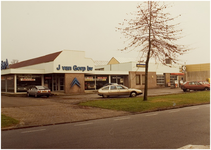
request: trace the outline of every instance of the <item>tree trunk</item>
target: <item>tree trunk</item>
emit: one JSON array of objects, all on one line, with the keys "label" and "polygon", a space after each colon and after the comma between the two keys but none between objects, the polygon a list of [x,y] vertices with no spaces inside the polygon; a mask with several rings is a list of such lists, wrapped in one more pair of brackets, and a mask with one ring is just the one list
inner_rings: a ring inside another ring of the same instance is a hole
[{"label": "tree trunk", "polygon": [[145,68],[145,80],[144,95],[144,99],[142,100],[146,101],[147,100],[148,92],[148,69],[150,56],[151,46],[151,1],[149,2],[148,0],[149,10],[149,16],[150,14],[149,18],[150,16],[149,23],[149,49],[147,54],[147,58]]}]

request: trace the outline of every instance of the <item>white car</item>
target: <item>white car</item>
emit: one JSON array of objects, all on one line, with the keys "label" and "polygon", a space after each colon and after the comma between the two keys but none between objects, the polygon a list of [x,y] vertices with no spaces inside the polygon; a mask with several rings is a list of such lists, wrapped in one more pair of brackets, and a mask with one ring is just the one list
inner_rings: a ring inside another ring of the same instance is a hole
[{"label": "white car", "polygon": [[107,85],[109,86],[105,86],[99,89],[98,91],[98,95],[104,97],[114,96],[118,96],[127,95],[131,97],[134,97],[143,93],[141,90],[135,89],[131,89],[123,85]]}]

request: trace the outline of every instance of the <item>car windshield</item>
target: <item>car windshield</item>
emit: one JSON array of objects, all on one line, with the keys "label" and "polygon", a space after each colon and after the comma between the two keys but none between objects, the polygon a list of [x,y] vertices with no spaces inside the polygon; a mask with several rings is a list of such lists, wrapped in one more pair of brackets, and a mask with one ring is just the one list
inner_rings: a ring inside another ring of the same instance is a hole
[{"label": "car windshield", "polygon": [[107,87],[103,87],[102,90],[109,90],[109,86],[105,86]]},{"label": "car windshield", "polygon": [[110,86],[110,90],[116,90],[117,89],[116,86]]},{"label": "car windshield", "polygon": [[117,88],[117,89],[121,90],[122,89],[128,89],[128,88],[122,85],[118,85]]},{"label": "car windshield", "polygon": [[37,89],[44,90],[49,89],[46,87],[40,86],[36,86]]},{"label": "car windshield", "polygon": [[129,88],[123,85],[121,85],[124,89],[128,89]]},{"label": "car windshield", "polygon": [[117,89],[122,90],[120,89],[125,89],[123,86],[119,85],[118,84]]}]

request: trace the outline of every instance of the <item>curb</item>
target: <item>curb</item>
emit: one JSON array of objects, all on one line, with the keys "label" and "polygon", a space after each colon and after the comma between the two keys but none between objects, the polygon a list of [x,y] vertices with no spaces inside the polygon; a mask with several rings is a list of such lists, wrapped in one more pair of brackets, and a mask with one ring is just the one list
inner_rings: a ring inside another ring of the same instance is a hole
[{"label": "curb", "polygon": [[193,145],[189,144],[189,145],[184,146],[180,148],[177,149],[210,149],[210,145]]}]

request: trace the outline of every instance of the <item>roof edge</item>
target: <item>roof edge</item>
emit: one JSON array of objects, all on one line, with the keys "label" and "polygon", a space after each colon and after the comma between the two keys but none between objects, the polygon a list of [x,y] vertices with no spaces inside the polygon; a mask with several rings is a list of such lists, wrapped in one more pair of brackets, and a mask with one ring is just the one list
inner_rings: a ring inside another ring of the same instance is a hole
[{"label": "roof edge", "polygon": [[24,67],[38,64],[43,63],[45,63],[53,61],[57,58],[62,51],[58,51],[60,52],[57,52],[46,55],[31,59],[19,62],[15,64],[9,65],[9,68],[14,68],[12,69],[17,68]]}]

